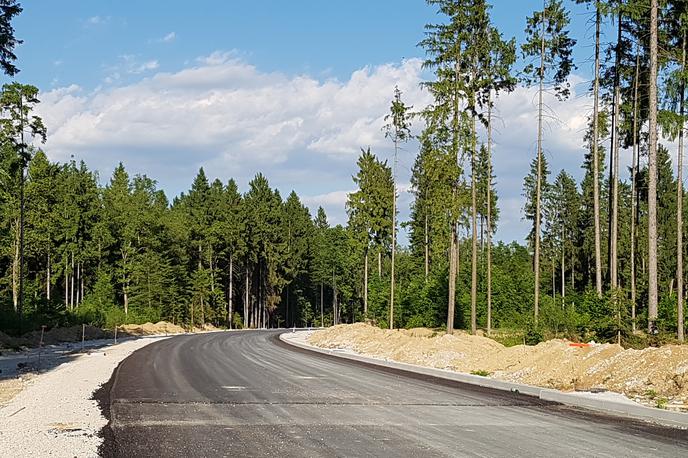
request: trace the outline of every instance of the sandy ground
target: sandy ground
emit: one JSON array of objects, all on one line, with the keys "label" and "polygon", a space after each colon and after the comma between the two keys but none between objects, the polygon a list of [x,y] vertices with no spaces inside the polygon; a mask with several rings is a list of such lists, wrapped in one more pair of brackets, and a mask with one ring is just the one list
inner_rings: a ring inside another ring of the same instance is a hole
[{"label": "sandy ground", "polygon": [[[87,456],[96,456],[101,440],[96,434],[108,422],[102,416],[96,401],[90,399],[97,388],[108,381],[119,362],[136,350],[165,336],[130,339],[112,346],[112,341],[90,342],[86,353],[75,353],[76,347],[80,350],[80,344],[55,346],[41,351],[41,362],[38,368],[38,349],[0,357],[1,376],[10,378],[0,382],[0,398],[6,398],[5,406],[0,407],[0,455],[9,457],[32,456],[78,457]],[[26,375],[25,371],[38,369],[44,371],[37,375],[34,371]]]},{"label": "sandy ground", "polygon": [[368,356],[401,362],[488,376],[498,379],[567,391],[606,390],[623,394],[635,401],[648,405],[677,410],[688,410],[688,346],[671,345],[641,350],[625,350],[616,344],[596,344],[586,347],[577,347],[567,340],[552,340],[533,346],[522,345],[507,347],[489,338],[458,332],[451,335],[421,328],[409,330],[384,330],[361,323],[352,325],[342,325],[314,332],[308,342],[318,347],[346,349]]}]

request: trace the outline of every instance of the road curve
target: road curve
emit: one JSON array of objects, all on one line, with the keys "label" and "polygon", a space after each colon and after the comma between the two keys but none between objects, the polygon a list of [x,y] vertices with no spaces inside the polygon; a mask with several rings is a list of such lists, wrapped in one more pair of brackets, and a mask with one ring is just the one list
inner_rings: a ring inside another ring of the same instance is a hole
[{"label": "road curve", "polygon": [[294,349],[278,341],[276,331],[241,331],[178,336],[142,348],[123,361],[111,379],[97,395],[110,422],[104,433],[103,455],[123,457],[146,456],[164,457],[277,456],[281,457],[338,456],[522,456],[593,457],[644,456],[688,456],[688,432],[600,415],[520,395],[403,373]]}]

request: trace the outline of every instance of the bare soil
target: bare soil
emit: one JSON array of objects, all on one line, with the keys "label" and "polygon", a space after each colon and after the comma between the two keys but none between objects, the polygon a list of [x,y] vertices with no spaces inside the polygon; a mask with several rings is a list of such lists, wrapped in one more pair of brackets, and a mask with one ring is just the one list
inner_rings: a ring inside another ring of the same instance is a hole
[{"label": "bare soil", "polygon": [[688,409],[688,345],[669,345],[641,350],[625,349],[615,344],[594,344],[583,347],[574,346],[568,340],[556,339],[533,346],[521,345],[507,347],[487,337],[474,336],[458,330],[452,335],[427,329],[395,330],[384,330],[362,323],[350,325],[340,325],[313,333],[308,342],[318,347],[348,349],[364,355],[407,363],[469,373],[487,374],[493,378],[566,391],[606,390],[621,393],[632,399],[650,405],[679,410]]},{"label": "bare soil", "polygon": [[[183,327],[167,322],[161,321],[157,323],[130,324],[118,326],[118,335],[125,336],[142,336],[176,334],[187,332]],[[69,327],[56,327],[45,331],[43,335],[43,346],[54,345],[67,342],[80,342],[82,338],[82,325],[77,325]],[[16,349],[38,347],[41,341],[41,330],[30,332],[19,337],[12,337],[0,331],[0,349]],[[109,339],[114,337],[114,331],[88,325],[83,329],[85,340]],[[201,330],[215,330],[209,324]]]},{"label": "bare soil", "polygon": [[186,332],[186,330],[180,326],[165,321],[161,321],[157,323],[132,324],[124,325],[118,327],[118,333],[134,336],[142,336],[168,334],[178,334]]}]

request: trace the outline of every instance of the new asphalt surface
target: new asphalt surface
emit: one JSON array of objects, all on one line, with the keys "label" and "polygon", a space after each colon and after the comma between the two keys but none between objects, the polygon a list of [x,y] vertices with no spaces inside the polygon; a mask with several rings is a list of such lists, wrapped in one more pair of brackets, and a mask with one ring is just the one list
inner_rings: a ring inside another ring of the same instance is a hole
[{"label": "new asphalt surface", "polygon": [[279,331],[240,331],[178,336],[143,347],[121,363],[109,383],[95,394],[110,422],[103,432],[105,440],[100,453],[105,456],[131,457],[144,456],[166,457],[275,456],[283,457],[338,456],[484,456],[563,457],[688,456],[688,431],[654,426],[644,422],[620,419],[543,401],[523,395],[462,384],[336,358],[290,347],[278,340]]}]

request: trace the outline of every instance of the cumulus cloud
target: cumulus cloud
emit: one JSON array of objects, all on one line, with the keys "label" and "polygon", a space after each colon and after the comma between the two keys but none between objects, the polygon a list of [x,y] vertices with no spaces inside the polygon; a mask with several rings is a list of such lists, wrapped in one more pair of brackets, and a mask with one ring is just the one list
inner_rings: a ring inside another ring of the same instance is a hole
[{"label": "cumulus cloud", "polygon": [[[156,179],[172,195],[187,189],[198,167],[205,166],[207,174],[225,181],[232,176],[243,186],[260,170],[285,194],[294,188],[313,210],[323,204],[334,223],[346,222],[344,206],[361,147],[370,147],[384,159],[392,159],[392,146],[381,131],[395,84],[403,91],[406,104],[421,108],[430,102],[430,96],[418,86],[424,76],[419,59],[361,68],[344,80],[261,71],[234,52],[217,52],[197,59],[191,66],[175,72],[157,72],[134,83],[88,91],[75,85],[58,88],[43,94],[39,110],[50,130],[46,150],[53,159],[64,160],[73,155],[99,170],[105,178],[120,160],[136,173],[145,173]],[[536,127],[535,88],[519,88],[514,93],[500,97],[496,113],[505,121],[496,125],[494,158],[498,192],[503,199],[501,238],[522,240],[528,229],[520,219],[520,187],[535,151]],[[545,150],[554,170],[579,167],[582,156],[582,132],[590,103],[587,97],[575,94],[571,101],[560,103],[548,96],[545,103],[558,115],[558,121],[549,121],[545,137]],[[406,217],[410,200],[408,180],[417,145],[409,144],[400,157],[399,182],[401,219]],[[140,61],[134,56],[123,56],[118,72],[134,74],[155,71],[158,67],[157,60]],[[420,131],[420,121],[415,121],[415,130]]]}]

